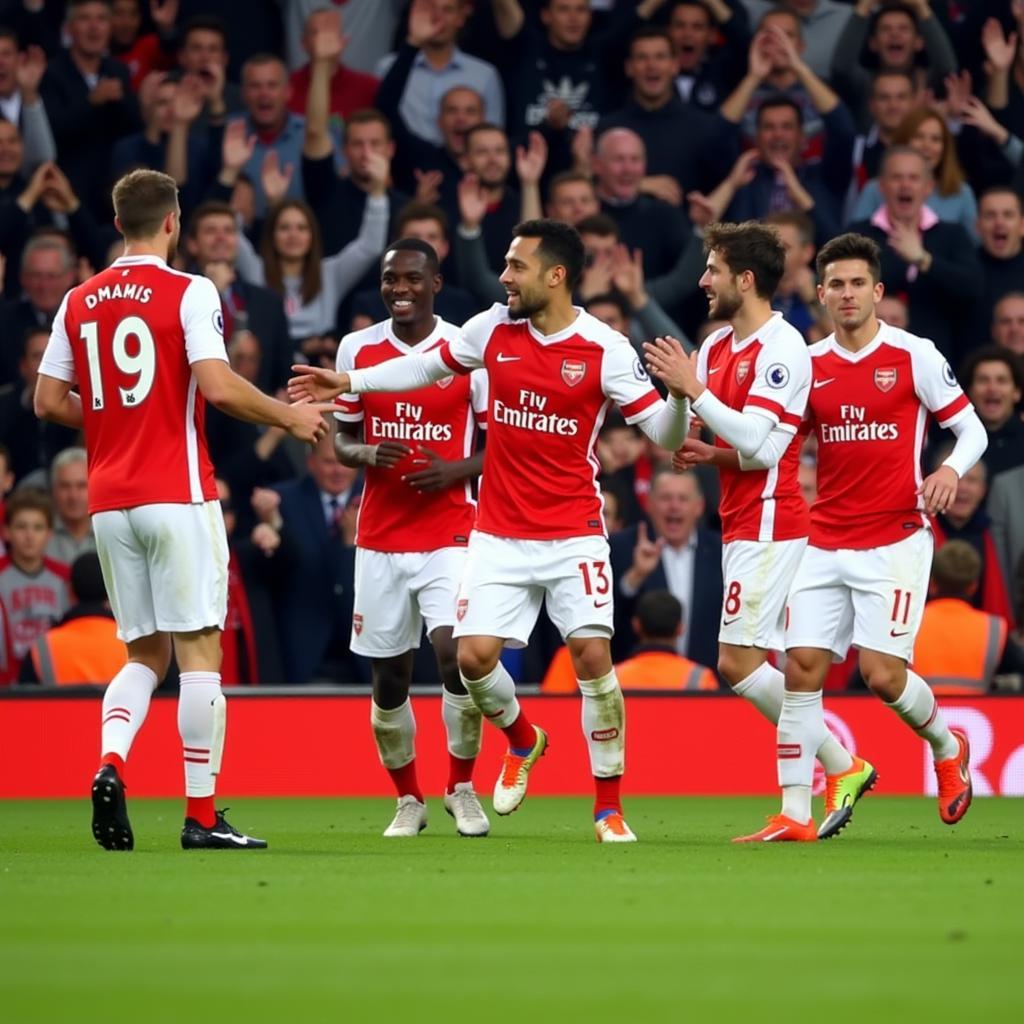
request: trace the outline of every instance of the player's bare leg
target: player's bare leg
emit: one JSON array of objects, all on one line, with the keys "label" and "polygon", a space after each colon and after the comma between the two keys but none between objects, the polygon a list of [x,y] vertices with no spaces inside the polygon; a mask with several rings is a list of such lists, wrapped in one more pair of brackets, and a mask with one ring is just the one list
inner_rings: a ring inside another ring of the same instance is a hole
[{"label": "player's bare leg", "polygon": [[[829,730],[816,755],[826,774],[825,816],[818,831],[819,838],[830,838],[838,834],[852,819],[853,808],[860,797],[872,789],[877,781],[877,773],[869,763],[850,754]],[[781,714],[785,690],[785,678],[782,672],[768,662],[768,651],[761,648],[720,643],[718,671],[737,694],[749,700],[768,720],[777,725]]]},{"label": "player's bare leg", "polygon": [[442,682],[442,710],[449,756],[449,773],[444,796],[444,805],[447,813],[454,818],[458,834],[467,837],[483,837],[489,833],[489,822],[473,787],[472,776],[481,743],[482,727],[482,715],[463,685],[458,668],[457,645],[452,635],[452,626],[435,627],[430,636]]},{"label": "player's bare leg", "polygon": [[621,799],[621,781],[624,770],[625,740],[625,711],[622,693],[613,666],[608,635],[602,631],[600,635],[586,635],[597,631],[577,631],[566,639],[582,697],[582,724],[595,785],[594,822],[597,842],[633,842],[637,839],[624,820]]},{"label": "player's bare leg", "polygon": [[221,690],[220,668],[222,654],[220,629],[213,627],[193,632],[173,634],[174,648],[180,671],[180,689],[178,709],[178,726],[183,746],[186,786],[186,815],[181,837],[183,849],[265,849],[267,842],[239,832],[226,821],[223,811],[214,808],[215,777],[220,773],[226,729],[226,702]]},{"label": "player's bare leg", "polygon": [[940,817],[946,824],[956,824],[966,813],[972,801],[972,787],[969,770],[969,747],[965,733],[948,727],[934,694],[923,679],[907,667],[906,661],[893,655],[862,649],[859,658],[861,672],[869,688],[879,697],[909,726],[931,746],[937,778]]},{"label": "player's bare leg", "polygon": [[395,816],[383,834],[387,838],[413,838],[427,826],[427,810],[424,797],[417,778],[415,755],[416,722],[409,695],[414,652],[408,651],[394,657],[371,659],[373,694],[371,706],[371,725],[378,754],[396,789],[398,800]]},{"label": "player's bare leg", "polygon": [[133,848],[134,839],[127,813],[125,794],[125,765],[132,744],[147,715],[152,694],[167,673],[171,654],[170,636],[157,632],[127,643],[128,661],[110,682],[104,694],[102,709],[101,764],[92,784],[93,817],[92,828],[94,838],[104,848],[110,850],[129,850]]},{"label": "player's bare leg", "polygon": [[526,794],[528,773],[547,748],[547,734],[529,721],[516,698],[514,681],[499,660],[504,643],[502,638],[475,635],[459,637],[457,651],[458,665],[462,683],[483,715],[503,731],[509,744],[494,791],[494,810],[501,815],[509,814],[518,808]]}]

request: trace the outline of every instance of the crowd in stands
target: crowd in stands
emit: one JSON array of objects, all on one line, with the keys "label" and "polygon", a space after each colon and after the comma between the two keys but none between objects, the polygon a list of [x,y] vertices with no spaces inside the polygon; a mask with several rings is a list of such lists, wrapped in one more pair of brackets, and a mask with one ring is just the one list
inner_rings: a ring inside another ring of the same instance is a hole
[{"label": "crowd in stands", "polygon": [[[118,257],[109,191],[115,178],[138,165],[167,171],[179,184],[184,227],[176,265],[212,279],[222,297],[226,344],[233,368],[270,394],[280,393],[295,359],[333,366],[340,338],[386,315],[378,293],[378,260],[388,240],[410,235],[430,242],[443,260],[444,284],[435,312],[456,324],[506,297],[496,279],[515,223],[544,214],[576,225],[588,251],[578,302],[633,341],[671,333],[692,348],[714,328],[700,287],[703,229],[714,220],[762,219],[776,225],[788,254],[775,304],[811,343],[831,331],[815,293],[814,255],[823,242],[848,228],[876,238],[883,251],[883,320],[934,340],[960,378],[990,435],[985,460],[961,480],[956,503],[934,525],[954,554],[935,563],[943,627],[923,632],[927,658],[954,620],[992,635],[1011,664],[1024,594],[1024,0],[345,0],[0,0],[0,459],[5,551],[0,567],[0,682],[52,680],[68,669],[66,640],[46,641],[49,626],[111,643],[86,508],[86,464],[81,437],[33,416],[31,397],[50,324],[67,290]],[[304,452],[278,431],[235,421],[210,408],[206,420],[233,552],[223,678],[229,683],[367,682],[367,666],[348,651],[360,475],[338,463],[329,444]],[[716,475],[708,465],[683,474],[613,410],[597,442],[611,545],[617,615],[614,654],[657,687],[705,690],[713,686],[722,593]],[[559,646],[553,627],[542,618],[530,647],[510,666],[522,681],[542,680]],[[814,498],[814,438],[800,464],[802,487]],[[416,679],[437,681],[431,658],[421,657]],[[941,437],[934,437],[925,458],[941,458]],[[848,686],[851,672],[840,667],[833,685]]]}]

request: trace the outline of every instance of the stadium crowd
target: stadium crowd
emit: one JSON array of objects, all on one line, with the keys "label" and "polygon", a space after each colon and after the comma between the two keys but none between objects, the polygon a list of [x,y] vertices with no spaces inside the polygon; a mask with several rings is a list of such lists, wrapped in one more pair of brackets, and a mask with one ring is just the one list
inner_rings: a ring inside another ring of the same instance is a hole
[{"label": "stadium crowd", "polygon": [[[333,366],[341,337],[386,316],[379,294],[379,258],[389,240],[410,236],[429,242],[441,257],[445,282],[435,312],[457,325],[506,296],[497,279],[515,223],[544,214],[576,226],[588,253],[577,302],[635,343],[668,333],[695,347],[714,329],[701,288],[703,229],[713,221],[761,219],[778,227],[788,261],[774,304],[810,343],[832,330],[816,295],[813,261],[819,246],[847,228],[875,238],[884,250],[882,319],[933,340],[954,368],[990,435],[985,460],[962,478],[955,504],[934,522],[940,550],[919,656],[941,667],[940,645],[961,630],[995,638],[978,689],[1019,653],[1012,638],[1024,614],[1024,0],[474,0],[247,0],[183,0],[0,0],[0,461],[5,553],[0,565],[0,681],[65,682],[103,667],[115,641],[88,524],[86,456],[74,431],[35,419],[31,399],[50,324],[67,291],[118,256],[109,190],[116,177],[139,165],[167,171],[179,184],[184,228],[178,266],[213,280],[220,294],[231,366],[269,394],[281,394],[295,360]],[[359,473],[337,461],[329,440],[306,451],[280,430],[241,423],[209,407],[205,418],[231,545],[224,683],[368,683],[368,664],[349,651]],[[623,686],[712,690],[722,587],[717,475],[710,465],[677,474],[665,453],[612,410],[597,439],[616,598],[615,660],[636,665]],[[558,634],[543,616],[529,647],[509,663],[515,677],[560,690]],[[815,447],[805,446],[800,475],[808,501],[815,495]],[[833,670],[832,687],[856,686],[853,660]],[[437,682],[434,661],[421,650],[416,680]],[[88,669],[69,660],[83,647],[93,656]]]}]

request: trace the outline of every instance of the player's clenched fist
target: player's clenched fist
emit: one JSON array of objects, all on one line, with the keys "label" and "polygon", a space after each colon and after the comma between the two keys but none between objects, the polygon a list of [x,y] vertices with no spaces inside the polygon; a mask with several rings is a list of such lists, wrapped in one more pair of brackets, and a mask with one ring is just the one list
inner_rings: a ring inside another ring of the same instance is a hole
[{"label": "player's clenched fist", "polygon": [[287,418],[286,428],[291,435],[301,441],[315,445],[329,430],[328,424],[323,417],[325,413],[334,412],[334,406],[329,403],[300,403],[285,407],[289,410]]}]

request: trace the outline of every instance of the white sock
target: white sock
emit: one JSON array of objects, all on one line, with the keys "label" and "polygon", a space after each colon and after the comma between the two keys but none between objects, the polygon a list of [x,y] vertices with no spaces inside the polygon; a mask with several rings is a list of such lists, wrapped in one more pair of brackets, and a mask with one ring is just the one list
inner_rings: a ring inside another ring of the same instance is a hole
[{"label": "white sock", "polygon": [[[785,679],[781,671],[766,661],[733,688],[736,693],[747,699],[773,724],[778,724],[785,691]],[[826,728],[826,738],[815,754],[828,775],[839,774],[848,770],[853,764],[852,756]]]},{"label": "white sock", "polygon": [[210,771],[210,757],[213,739],[214,719],[213,703],[221,694],[221,678],[218,672],[193,671],[180,673],[180,690],[178,706],[178,729],[182,741],[185,767],[186,795],[190,797],[201,797],[212,796],[215,790],[214,777]]},{"label": "white sock", "polygon": [[591,771],[595,777],[604,778],[619,776],[624,773],[625,737],[625,712],[623,696],[614,669],[606,675],[594,680],[577,680],[582,696],[582,725],[589,752]]},{"label": "white sock", "polygon": [[515,694],[515,683],[500,660],[491,672],[478,680],[470,680],[460,673],[460,678],[477,708],[496,726],[503,729],[513,724],[519,715],[520,707]]},{"label": "white sock", "polygon": [[398,708],[386,710],[381,708],[371,701],[371,725],[377,749],[382,765],[389,770],[399,769],[410,763],[415,758],[415,746],[416,724],[410,700],[408,697]]},{"label": "white sock", "polygon": [[943,760],[957,756],[959,752],[959,744],[947,726],[936,699],[928,685],[919,675],[908,669],[906,685],[903,692],[897,700],[887,705],[931,746],[935,761]]},{"label": "white sock", "polygon": [[783,673],[766,661],[733,687],[734,692],[751,702],[764,717],[774,724],[778,724],[782,708],[785,685]]},{"label": "white sock", "polygon": [[150,668],[140,663],[128,661],[113,678],[105,691],[102,704],[101,756],[113,752],[126,761],[132,744],[147,715],[152,694],[159,683],[157,676]]},{"label": "white sock", "polygon": [[777,730],[778,744],[777,750],[779,783],[783,790],[783,814],[801,823],[810,820],[810,800],[814,766],[814,753],[826,739],[827,729],[824,719],[821,691],[805,693],[785,691]]},{"label": "white sock", "polygon": [[442,690],[442,715],[446,732],[448,752],[455,757],[465,760],[475,759],[479,753],[481,745],[482,715],[469,694],[461,695]]}]

